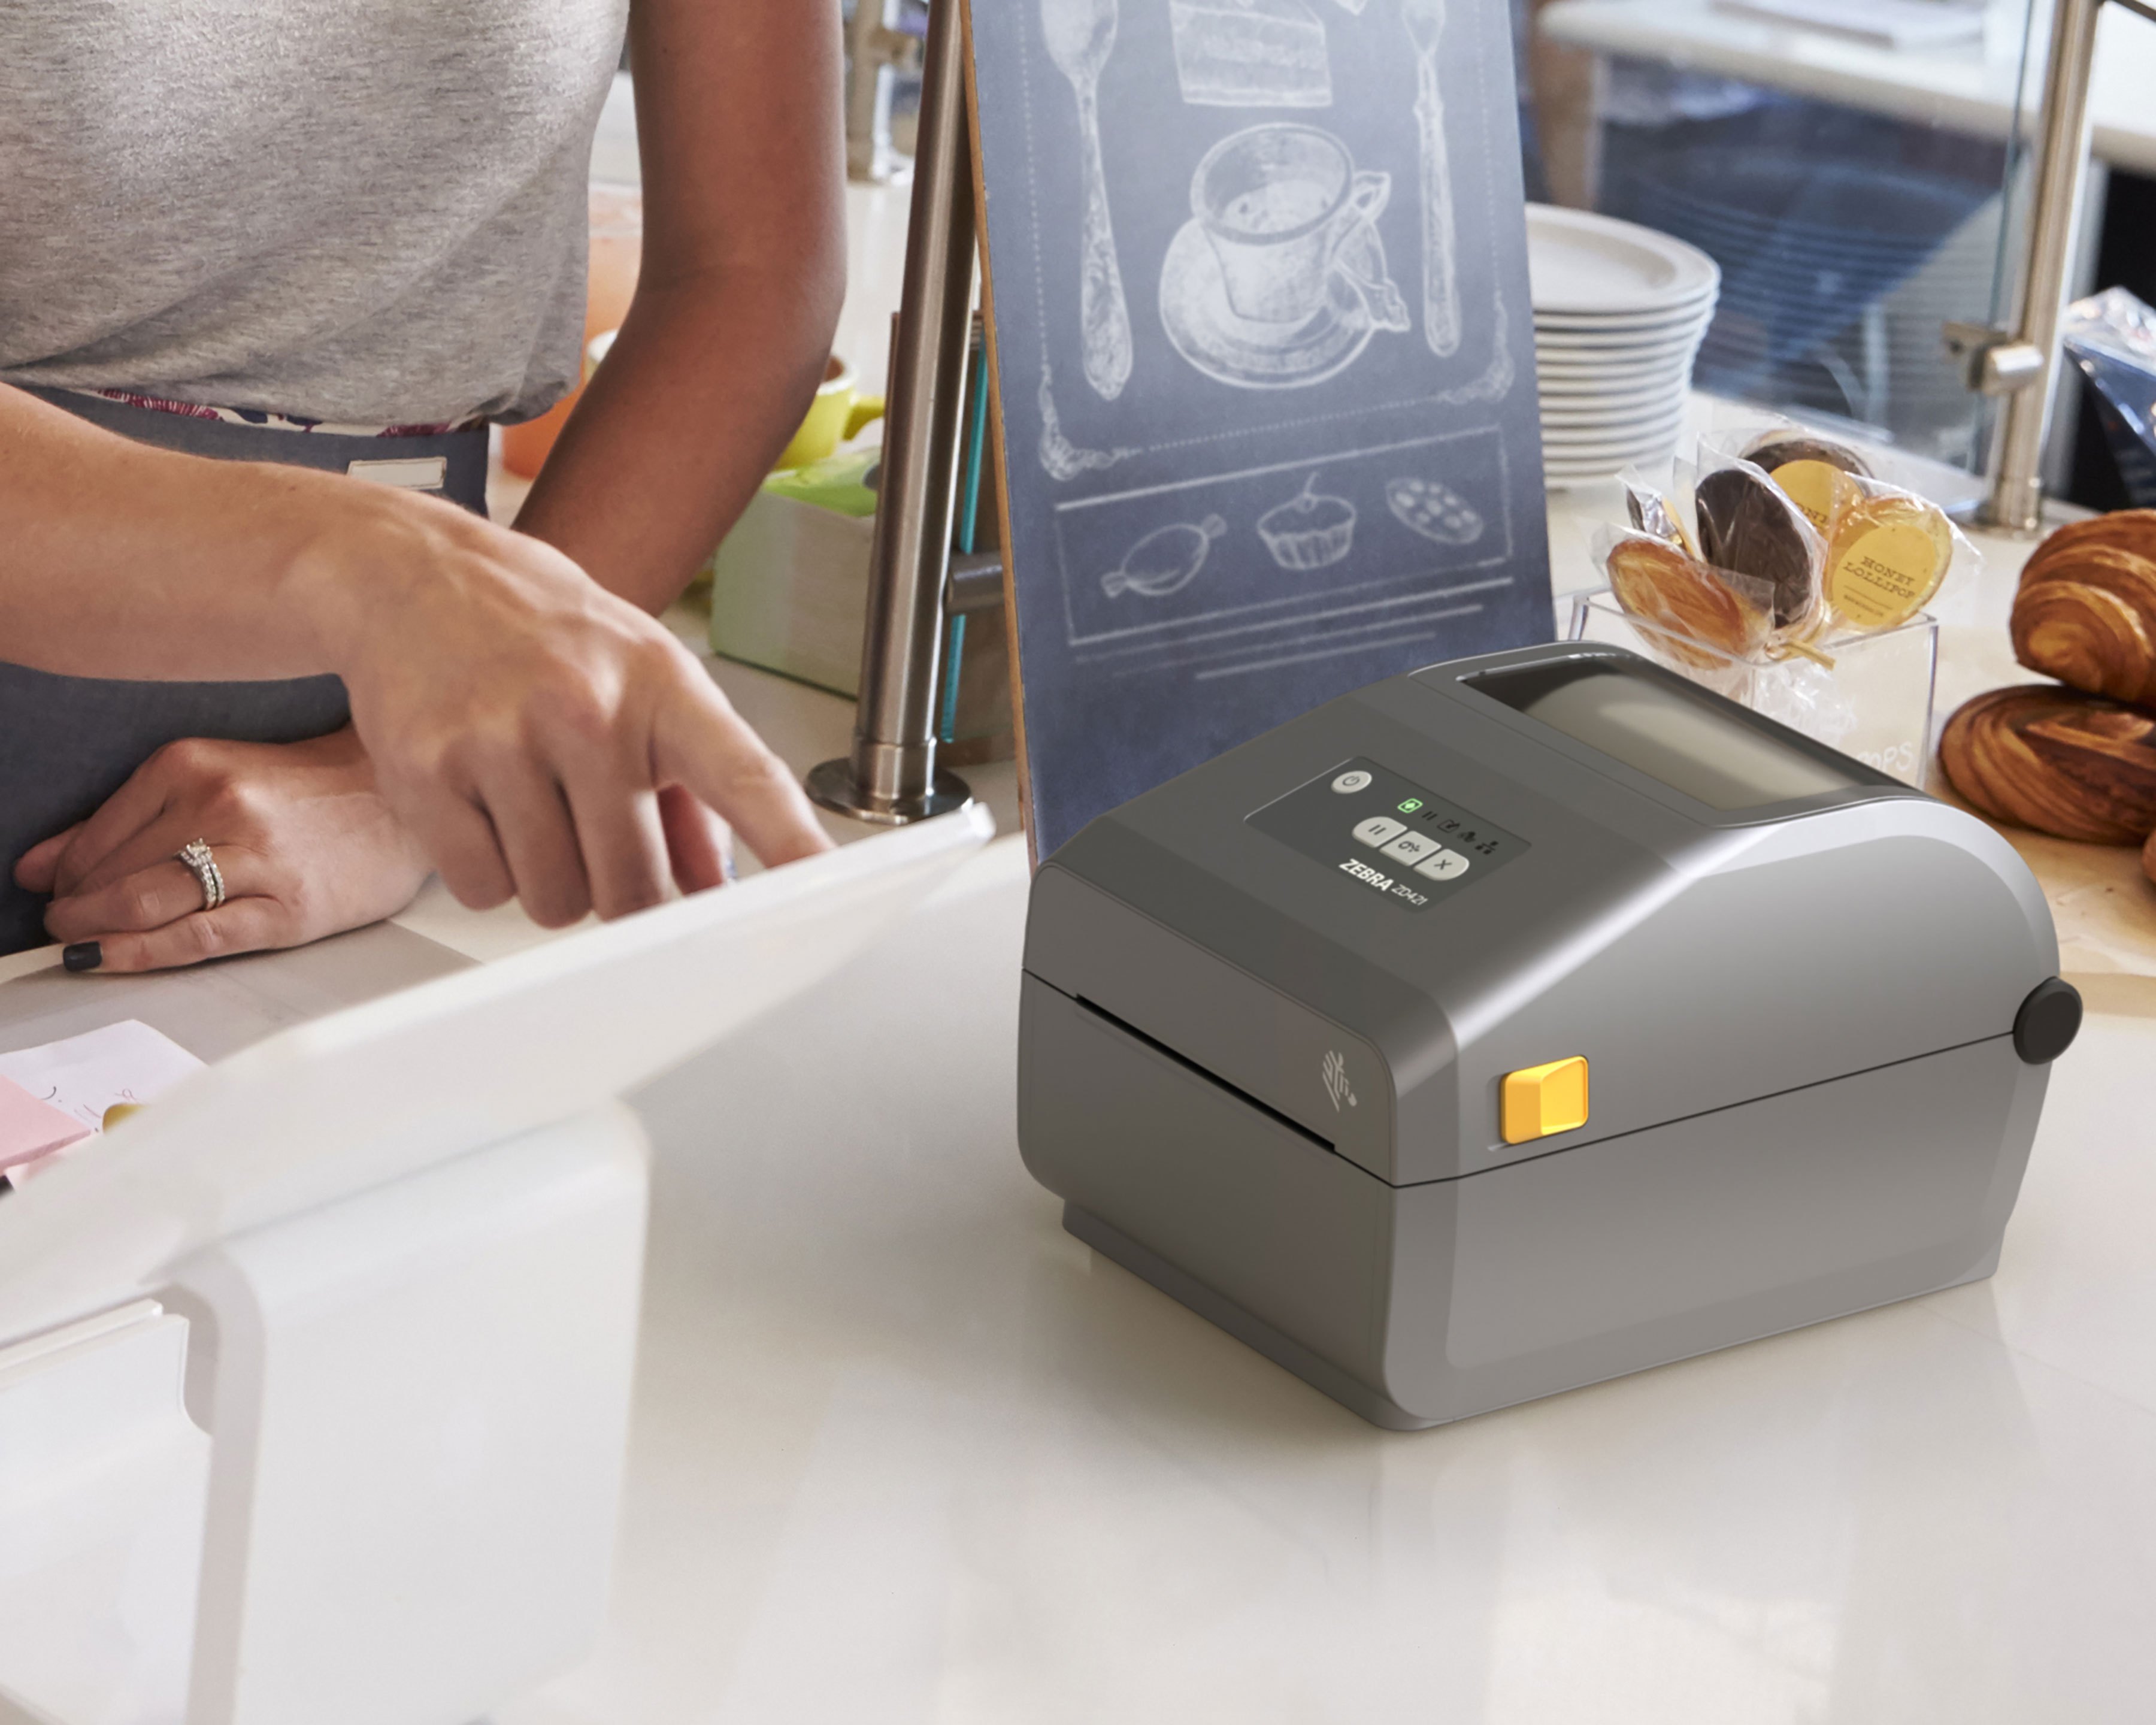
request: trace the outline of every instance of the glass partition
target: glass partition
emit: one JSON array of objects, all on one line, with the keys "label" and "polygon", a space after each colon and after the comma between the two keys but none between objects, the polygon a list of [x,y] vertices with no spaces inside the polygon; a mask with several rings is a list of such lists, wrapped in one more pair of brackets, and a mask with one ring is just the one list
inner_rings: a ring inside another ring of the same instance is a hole
[{"label": "glass partition", "polygon": [[2002,322],[2011,311],[2015,143],[2039,98],[2047,9],[2029,0],[1527,0],[1523,64],[1530,171],[1553,201],[1641,223],[1696,245],[1721,265],[1720,299],[1693,363],[1694,388],[1850,430],[1969,470],[1983,467],[1988,403],[1969,391],[1943,338],[1943,324]]}]

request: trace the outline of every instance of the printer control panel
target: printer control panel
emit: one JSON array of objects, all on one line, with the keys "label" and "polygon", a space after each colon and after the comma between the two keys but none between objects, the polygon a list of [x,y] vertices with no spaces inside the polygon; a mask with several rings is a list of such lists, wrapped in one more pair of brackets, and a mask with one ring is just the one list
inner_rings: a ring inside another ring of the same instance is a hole
[{"label": "printer control panel", "polygon": [[1419,911],[1484,877],[1529,848],[1526,840],[1365,757],[1348,760],[1250,815],[1247,824],[1333,870],[1343,879],[1409,910]]}]

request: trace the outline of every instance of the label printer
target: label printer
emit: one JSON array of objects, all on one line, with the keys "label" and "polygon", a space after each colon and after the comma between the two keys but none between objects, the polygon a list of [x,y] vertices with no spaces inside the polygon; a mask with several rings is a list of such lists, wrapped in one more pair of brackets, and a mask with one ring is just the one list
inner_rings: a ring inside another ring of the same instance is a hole
[{"label": "label printer", "polygon": [[2011,846],[1979,820],[1620,649],[1562,644],[1440,665],[1341,697],[1097,819],[1043,864],[1032,888],[1023,976],[1019,1139],[1028,1169],[1061,1199],[1069,1231],[1379,1425],[1424,1427],[1968,1281],[1994,1269],[2055,1058],[2081,1022],[2041,891]]}]

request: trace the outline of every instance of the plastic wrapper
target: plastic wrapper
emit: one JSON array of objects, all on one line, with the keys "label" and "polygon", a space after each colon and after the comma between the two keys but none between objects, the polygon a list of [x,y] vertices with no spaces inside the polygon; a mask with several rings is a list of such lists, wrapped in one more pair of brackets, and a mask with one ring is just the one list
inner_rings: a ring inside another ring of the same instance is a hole
[{"label": "plastic wrapper", "polygon": [[1634,529],[1668,542],[1688,555],[1697,555],[1697,546],[1691,531],[1667,496],[1647,481],[1635,467],[1626,467],[1618,476],[1625,490],[1630,523]]},{"label": "plastic wrapper", "polygon": [[1981,555],[1939,507],[1917,494],[1877,480],[1856,480],[1857,493],[1836,514],[1828,540],[1825,595],[1830,620],[1828,635],[1877,633],[1899,627],[1921,613],[1947,584],[1969,581],[1981,566]]},{"label": "plastic wrapper", "polygon": [[1713,567],[1766,583],[1772,594],[1773,638],[1776,645],[1806,642],[1820,632],[1824,620],[1823,593],[1827,566],[1827,543],[1806,515],[1764,470],[1748,460],[1704,458],[1692,491],[1702,557]]},{"label": "plastic wrapper", "polygon": [[1692,670],[1712,670],[1758,655],[1772,634],[1774,593],[1772,583],[1712,566],[1661,537],[1638,531],[1604,528],[1593,541],[1594,556],[1608,576],[1613,594],[1626,613],[1650,627],[1650,642],[1680,665]]},{"label": "plastic wrapper", "polygon": [[1698,684],[1914,784],[1921,783],[1928,755],[1938,625],[1922,608],[1943,585],[1979,559],[1938,508],[1887,475],[1887,460],[1783,421],[1763,421],[1702,440],[1696,461],[1677,460],[1666,491],[1631,472],[1621,475],[1632,526],[1606,525],[1593,537],[1592,552],[1609,578],[1609,591],[1576,596],[1571,638],[1607,642],[1650,655]]},{"label": "plastic wrapper", "polygon": [[[1700,439],[1700,460],[1702,467],[1735,459],[1749,460],[1788,486],[1799,484],[1799,476],[1784,471],[1806,463],[1861,480],[1873,480],[1920,494],[1929,470],[1925,465],[1894,450],[1816,429],[1779,415],[1759,413],[1721,424]],[[1813,473],[1814,484],[1820,483],[1825,476]]]},{"label": "plastic wrapper", "polygon": [[[1872,470],[1881,458],[1784,424],[1703,440],[1694,502],[1701,520],[1701,550],[1710,560],[1777,579],[1777,644],[1799,650],[1830,650],[1833,640],[1897,629],[1920,613],[1948,582],[1969,578],[1981,564],[1981,555],[1935,503]],[[1780,521],[1761,497],[1755,480],[1764,476],[1809,527],[1820,550],[1817,599],[1808,624],[1799,621],[1794,583],[1799,561],[1785,544]],[[1732,532],[1751,528],[1742,549],[1732,543]]]},{"label": "plastic wrapper", "polygon": [[2097,413],[2131,504],[2139,507],[2156,507],[2156,311],[2123,288],[2113,287],[2070,306],[2061,330],[2062,346],[2092,388]]}]

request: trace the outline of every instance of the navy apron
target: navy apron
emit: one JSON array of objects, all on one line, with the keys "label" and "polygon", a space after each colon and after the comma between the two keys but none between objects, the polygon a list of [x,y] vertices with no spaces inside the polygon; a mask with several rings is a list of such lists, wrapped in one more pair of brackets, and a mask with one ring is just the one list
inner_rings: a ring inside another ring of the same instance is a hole
[{"label": "navy apron", "polygon": [[[296,680],[208,683],[86,679],[54,675],[0,661],[0,955],[44,943],[44,896],[23,891],[13,882],[14,863],[35,844],[93,814],[158,747],[187,737],[275,743],[305,740],[338,730],[349,718],[344,686],[333,675]],[[142,443],[205,457],[268,462],[347,473],[355,462],[443,459],[440,495],[484,516],[488,437],[484,425],[436,435],[364,436],[275,428],[159,411],[64,391],[25,391],[94,424]]]}]

